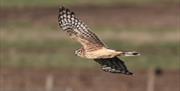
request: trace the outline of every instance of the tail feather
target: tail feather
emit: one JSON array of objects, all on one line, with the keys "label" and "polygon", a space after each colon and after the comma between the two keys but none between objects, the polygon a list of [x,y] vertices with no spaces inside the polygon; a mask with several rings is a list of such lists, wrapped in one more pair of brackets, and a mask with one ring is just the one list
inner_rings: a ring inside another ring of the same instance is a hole
[{"label": "tail feather", "polygon": [[102,66],[102,70],[106,72],[117,73],[121,73],[127,75],[132,75],[133,73],[129,71],[128,70],[126,66],[122,60],[121,61],[118,57],[114,57],[112,58],[100,59],[96,59],[94,60]]},{"label": "tail feather", "polygon": [[126,56],[140,56],[140,53],[133,51],[131,52],[123,52],[123,55]]}]

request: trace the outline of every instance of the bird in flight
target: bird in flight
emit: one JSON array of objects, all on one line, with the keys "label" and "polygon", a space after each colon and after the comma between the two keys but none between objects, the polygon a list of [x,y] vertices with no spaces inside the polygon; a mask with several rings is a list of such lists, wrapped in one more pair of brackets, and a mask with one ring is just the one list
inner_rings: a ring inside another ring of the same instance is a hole
[{"label": "bird in flight", "polygon": [[63,32],[70,36],[69,37],[78,42],[82,45],[82,47],[75,51],[75,54],[83,58],[92,59],[101,65],[102,70],[106,72],[117,73],[119,73],[127,75],[132,75],[133,73],[128,70],[125,64],[122,60],[117,57],[120,56],[136,56],[140,55],[139,53],[134,51],[130,52],[127,52],[119,51],[111,49],[104,44],[97,36],[95,33],[93,33],[89,27],[77,17],[75,16],[74,12],[70,11],[69,9],[62,6],[59,9],[58,21],[59,25]]}]

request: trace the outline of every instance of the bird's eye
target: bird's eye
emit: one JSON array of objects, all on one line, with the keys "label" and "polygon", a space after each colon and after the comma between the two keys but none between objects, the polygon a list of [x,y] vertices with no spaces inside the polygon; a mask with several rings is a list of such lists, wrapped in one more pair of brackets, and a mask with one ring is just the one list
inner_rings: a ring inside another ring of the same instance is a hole
[{"label": "bird's eye", "polygon": [[76,49],[75,54],[80,54],[81,52],[81,50],[77,50]]},{"label": "bird's eye", "polygon": [[78,53],[81,53],[81,50],[79,50]]}]

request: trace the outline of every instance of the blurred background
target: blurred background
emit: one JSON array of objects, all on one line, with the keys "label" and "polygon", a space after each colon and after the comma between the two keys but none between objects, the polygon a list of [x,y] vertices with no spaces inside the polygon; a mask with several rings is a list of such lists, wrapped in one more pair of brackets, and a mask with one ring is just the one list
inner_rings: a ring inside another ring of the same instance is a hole
[{"label": "blurred background", "polygon": [[[0,0],[0,91],[180,91],[180,14],[180,0]],[[75,56],[73,51],[81,46],[67,37],[61,30],[58,25],[57,19],[58,13],[58,8],[62,5],[74,11],[79,18],[83,21],[110,47],[114,49],[128,51],[136,50],[142,54],[142,56],[136,57],[122,57],[130,71],[134,72],[134,76],[127,76],[119,74],[112,74],[103,72],[98,64],[91,60],[83,59]]]}]

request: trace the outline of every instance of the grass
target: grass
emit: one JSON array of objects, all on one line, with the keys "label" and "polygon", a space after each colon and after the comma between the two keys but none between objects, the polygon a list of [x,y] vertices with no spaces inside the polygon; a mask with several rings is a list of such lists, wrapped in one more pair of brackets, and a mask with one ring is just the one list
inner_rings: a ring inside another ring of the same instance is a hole
[{"label": "grass", "polygon": [[[60,31],[55,31],[59,28],[48,26],[35,26],[31,24],[27,23],[7,23],[1,27],[0,32],[2,36],[0,40],[1,45],[0,52],[1,56],[0,65],[6,67],[23,67],[44,68],[51,67],[49,68],[73,67],[77,68],[86,67],[97,67],[96,63],[89,60],[83,59],[75,56],[73,51],[81,46],[77,43],[72,41]],[[162,32],[157,31],[155,32],[139,30],[132,32],[132,30],[121,31],[117,31],[113,29],[109,29],[109,31],[116,31],[112,32],[105,33],[108,31],[98,30],[96,31],[98,35],[102,37],[102,38],[111,48],[118,49],[122,49],[125,51],[137,50],[143,55],[139,57],[122,57],[123,60],[126,60],[126,64],[131,68],[136,69],[145,69],[151,67],[157,67],[167,69],[180,69],[179,62],[180,64],[178,53],[178,38],[176,35],[177,29],[169,31],[160,31]],[[150,39],[144,40],[143,41],[148,35]],[[136,38],[137,34],[141,38]],[[169,40],[167,39],[172,38]],[[100,28],[95,28],[98,29]]]},{"label": "grass", "polygon": [[88,4],[93,5],[103,5],[107,6],[119,3],[120,4],[127,4],[136,5],[151,4],[160,3],[158,4],[167,3],[179,3],[180,1],[180,0],[92,0],[94,1],[90,0],[0,0],[0,3],[1,1],[0,7],[32,7],[36,6],[41,7],[53,6],[66,5],[90,5]]}]

